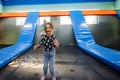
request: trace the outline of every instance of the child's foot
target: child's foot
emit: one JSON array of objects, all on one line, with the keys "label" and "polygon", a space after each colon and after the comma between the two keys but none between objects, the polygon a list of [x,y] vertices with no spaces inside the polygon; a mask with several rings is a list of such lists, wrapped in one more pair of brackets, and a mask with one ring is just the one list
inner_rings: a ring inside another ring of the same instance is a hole
[{"label": "child's foot", "polygon": [[43,76],[42,75],[41,80],[45,80],[46,78],[47,77]]},{"label": "child's foot", "polygon": [[52,80],[56,80],[56,77],[53,77]]}]

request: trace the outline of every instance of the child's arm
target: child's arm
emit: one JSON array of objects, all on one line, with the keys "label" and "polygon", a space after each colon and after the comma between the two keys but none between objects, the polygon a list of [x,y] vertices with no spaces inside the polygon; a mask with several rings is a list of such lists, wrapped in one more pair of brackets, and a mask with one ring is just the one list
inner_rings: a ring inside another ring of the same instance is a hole
[{"label": "child's arm", "polygon": [[39,43],[40,44],[36,44],[34,47],[34,51],[35,50],[41,47],[42,45],[43,47],[44,42],[44,38],[42,36],[42,38]]},{"label": "child's arm", "polygon": [[59,47],[59,43],[57,39],[56,39],[53,41],[55,46],[58,47]]},{"label": "child's arm", "polygon": [[34,46],[34,50],[38,49],[39,47],[40,49],[40,45],[38,44],[37,44]]}]

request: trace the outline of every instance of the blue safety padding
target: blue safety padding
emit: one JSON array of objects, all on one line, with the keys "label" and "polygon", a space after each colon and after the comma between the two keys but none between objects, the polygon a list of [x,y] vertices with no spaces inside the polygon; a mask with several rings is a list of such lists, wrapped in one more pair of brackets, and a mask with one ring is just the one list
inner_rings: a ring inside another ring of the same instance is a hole
[{"label": "blue safety padding", "polygon": [[89,29],[87,24],[86,23],[84,18],[81,12],[79,11],[70,11],[71,20],[73,25],[73,29],[75,37],[77,44],[77,46],[85,51],[89,54],[93,56],[99,60],[105,63],[119,71],[120,71],[120,52],[115,50],[110,49],[99,45],[95,43],[94,38],[93,38],[91,33]]},{"label": "blue safety padding", "polygon": [[28,14],[28,15],[24,25],[18,39],[17,43],[11,46],[4,48],[0,49],[0,68],[1,68],[7,64],[18,56],[25,52],[27,50],[32,46],[35,33],[36,29],[37,22],[38,16],[38,12],[31,12],[29,13]]},{"label": "blue safety padding", "polygon": [[34,12],[35,13],[31,12],[33,13],[29,13],[24,26],[23,27],[19,37],[17,43],[25,43],[32,44],[33,42],[34,36],[36,29],[37,21],[38,17],[38,13]]},{"label": "blue safety padding", "polygon": [[117,14],[117,15],[120,19],[120,10],[116,10]]},{"label": "blue safety padding", "polygon": [[13,0],[15,1],[11,0],[6,0],[8,1],[4,1],[3,4],[5,6],[17,6],[30,5],[39,5],[52,4],[63,4],[76,3],[87,3],[100,2],[115,2],[115,0],[56,0],[58,1],[54,0]]}]

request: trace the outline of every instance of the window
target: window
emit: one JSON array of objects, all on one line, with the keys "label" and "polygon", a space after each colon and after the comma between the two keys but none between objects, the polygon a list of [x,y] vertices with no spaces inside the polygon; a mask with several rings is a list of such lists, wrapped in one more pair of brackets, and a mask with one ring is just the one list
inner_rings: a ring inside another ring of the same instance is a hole
[{"label": "window", "polygon": [[38,21],[38,25],[39,23],[40,25],[44,23],[42,22],[45,20],[48,22],[50,22],[50,17],[39,17]]},{"label": "window", "polygon": [[[25,21],[26,21],[26,17],[17,17],[16,20],[16,25],[24,25]],[[39,17],[37,24],[43,24],[43,22],[44,18],[47,22],[50,22],[50,17]]]},{"label": "window", "polygon": [[24,25],[26,18],[27,17],[17,17],[16,20],[16,25]]},{"label": "window", "polygon": [[60,16],[60,24],[63,25],[70,25],[71,24],[71,20],[69,16]]},{"label": "window", "polygon": [[97,24],[98,20],[97,22],[97,16],[85,16],[86,23],[89,24]]}]

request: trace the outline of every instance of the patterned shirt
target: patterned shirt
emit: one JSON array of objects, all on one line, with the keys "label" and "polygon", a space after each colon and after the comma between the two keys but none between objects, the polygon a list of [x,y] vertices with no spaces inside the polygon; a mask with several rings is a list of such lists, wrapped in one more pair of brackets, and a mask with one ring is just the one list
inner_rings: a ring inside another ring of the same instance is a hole
[{"label": "patterned shirt", "polygon": [[44,50],[47,51],[51,51],[55,46],[53,42],[54,39],[55,41],[55,36],[53,35],[49,37],[45,35],[44,35],[40,41],[40,43],[39,41],[40,46],[44,46]]}]

